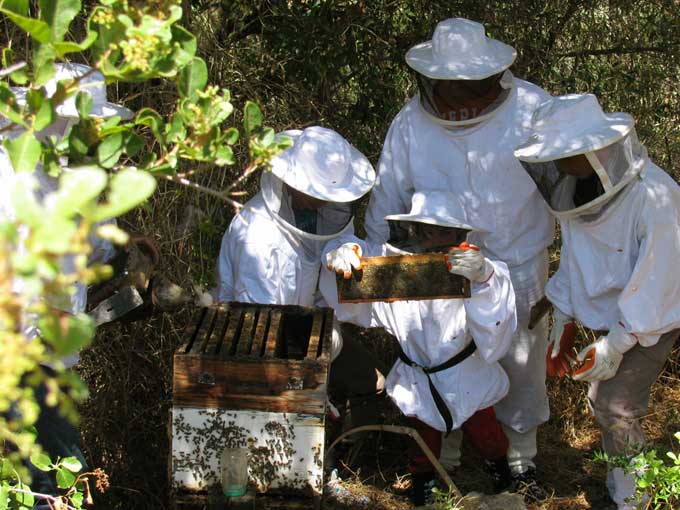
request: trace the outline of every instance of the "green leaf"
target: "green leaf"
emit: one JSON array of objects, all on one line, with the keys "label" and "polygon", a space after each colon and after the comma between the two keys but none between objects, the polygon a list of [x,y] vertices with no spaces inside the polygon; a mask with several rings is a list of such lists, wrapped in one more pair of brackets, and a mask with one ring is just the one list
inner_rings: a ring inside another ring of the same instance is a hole
[{"label": "green leaf", "polygon": [[94,323],[90,317],[84,313],[74,314],[63,313],[59,315],[55,314],[43,316],[38,322],[38,326],[42,337],[53,347],[55,354],[59,357],[65,356],[77,352],[84,347],[88,345],[94,335],[95,329]]},{"label": "green leaf", "polygon": [[71,23],[81,9],[81,0],[39,0],[40,12],[40,18],[50,26],[50,36],[49,40],[52,42],[61,42],[68,31]]},{"label": "green leaf", "polygon": [[177,86],[180,96],[188,98],[195,102],[198,98],[197,90],[203,90],[207,84],[208,78],[208,70],[205,62],[202,58],[195,57],[188,65],[182,68],[178,76]]},{"label": "green leaf", "polygon": [[22,114],[18,111],[16,103],[16,98],[14,94],[7,84],[0,82],[0,114],[8,118],[11,122],[22,126],[26,126],[26,122],[25,122]]},{"label": "green leaf", "polygon": [[36,250],[62,255],[68,253],[71,249],[71,240],[77,230],[77,226],[75,222],[64,218],[55,217],[53,218],[45,218],[41,224],[35,229],[35,242],[34,246]]},{"label": "green leaf", "polygon": [[78,113],[80,118],[88,118],[91,111],[94,105],[94,101],[91,95],[82,91],[77,93],[75,100],[76,106]]},{"label": "green leaf", "polygon": [[197,44],[195,36],[190,32],[184,28],[178,25],[171,25],[172,42],[177,46],[177,50],[174,52],[173,59],[174,65],[180,68],[190,63],[196,54]]},{"label": "green leaf", "polygon": [[[29,79],[28,75],[26,71],[26,67],[18,70],[11,73],[10,76],[13,82],[19,85],[25,85]],[[13,52],[11,48],[7,47],[2,50],[2,63],[3,67],[7,68],[14,64]]]},{"label": "green leaf", "polygon": [[17,179],[13,186],[11,197],[12,205],[18,218],[30,226],[35,227],[39,226],[44,220],[44,212],[42,208],[37,202],[33,191],[35,183],[32,177],[26,180],[22,179]]},{"label": "green leaf", "polygon": [[232,149],[228,146],[220,146],[217,150],[215,156],[215,164],[219,166],[224,166],[233,164],[234,160],[233,157],[233,153]]},{"label": "green leaf", "polygon": [[84,498],[83,493],[79,492],[75,492],[71,497],[71,504],[76,508],[82,508]]},{"label": "green leaf", "polygon": [[253,131],[258,128],[262,125],[262,113],[258,105],[250,101],[247,101],[244,108],[243,115],[243,121],[245,132],[249,137]]},{"label": "green leaf", "polygon": [[100,165],[105,168],[113,168],[118,161],[123,151],[124,137],[122,132],[118,132],[104,139],[99,145],[97,149],[97,157]]},{"label": "green leaf", "polygon": [[64,458],[58,463],[73,473],[77,473],[81,471],[83,467],[82,463],[74,456]]},{"label": "green leaf", "polygon": [[96,41],[98,36],[97,32],[89,29],[88,26],[86,37],[79,43],[68,41],[54,43],[53,45],[58,57],[62,57],[67,54],[85,51]]},{"label": "green leaf", "polygon": [[145,143],[143,139],[140,136],[133,132],[128,132],[125,141],[124,149],[126,154],[130,157],[134,156],[144,147]]},{"label": "green leaf", "polygon": [[10,489],[9,484],[7,480],[3,480],[0,484],[0,510],[8,510],[9,489]]},{"label": "green leaf", "polygon": [[224,134],[224,142],[228,144],[228,145],[232,145],[236,143],[237,142],[239,137],[239,133],[237,129],[233,127],[230,127]]},{"label": "green leaf", "polygon": [[7,3],[5,0],[0,7],[0,11],[4,14],[14,23],[30,35],[35,40],[41,43],[47,43],[50,39],[50,28],[48,24],[43,21],[18,14],[6,7]]},{"label": "green leaf", "polygon": [[56,53],[52,45],[46,44],[40,44],[35,46],[33,57],[33,79],[34,85],[39,86],[46,84],[55,74],[54,64],[56,57]]},{"label": "green leaf", "polygon": [[23,492],[10,492],[10,498],[13,499],[19,506],[17,508],[31,510],[35,502],[33,494],[30,491],[30,487],[20,482],[19,481],[16,487]]},{"label": "green leaf", "polygon": [[92,217],[93,221],[101,221],[119,216],[127,212],[141,203],[151,196],[155,189],[156,183],[155,179],[147,172],[130,169],[125,169],[114,175],[110,183],[110,189],[106,203],[98,207]]},{"label": "green leaf", "polygon": [[53,123],[56,119],[56,115],[54,110],[53,105],[51,100],[45,100],[41,105],[36,114],[34,124],[33,126],[36,131],[40,131],[44,129]]},{"label": "green leaf", "polygon": [[38,469],[45,472],[52,470],[52,462],[49,456],[44,453],[40,452],[30,456],[30,460],[33,465]]},{"label": "green leaf", "polygon": [[28,16],[28,0],[3,0],[0,4],[1,7],[9,10],[19,15],[24,16]]},{"label": "green leaf", "polygon": [[18,137],[13,139],[5,139],[3,142],[4,146],[8,153],[13,167],[16,172],[33,172],[40,158],[42,150],[41,144],[33,135],[30,131],[26,131]]},{"label": "green leaf", "polygon": [[263,133],[260,139],[260,143],[267,147],[272,144],[275,140],[275,133],[273,129],[271,128],[266,128],[263,132]]},{"label": "green leaf", "polygon": [[73,216],[74,213],[79,212],[87,205],[96,199],[101,192],[105,189],[107,181],[107,175],[105,171],[92,165],[91,167],[80,167],[69,172],[64,173],[60,179],[60,184],[53,207],[54,214],[58,216],[67,218]]},{"label": "green leaf", "polygon": [[[97,228],[96,235],[101,238],[109,241],[115,244],[122,245],[126,244],[129,240],[129,234],[112,223],[105,223]],[[109,265],[104,267],[110,267]]]},{"label": "green leaf", "polygon": [[138,125],[143,125],[149,127],[157,141],[162,143],[163,137],[161,130],[163,123],[161,116],[154,110],[150,108],[143,108],[138,113],[134,122]]},{"label": "green leaf", "polygon": [[76,476],[67,469],[62,468],[57,470],[56,477],[57,486],[62,489],[68,489],[72,487],[76,480]]}]

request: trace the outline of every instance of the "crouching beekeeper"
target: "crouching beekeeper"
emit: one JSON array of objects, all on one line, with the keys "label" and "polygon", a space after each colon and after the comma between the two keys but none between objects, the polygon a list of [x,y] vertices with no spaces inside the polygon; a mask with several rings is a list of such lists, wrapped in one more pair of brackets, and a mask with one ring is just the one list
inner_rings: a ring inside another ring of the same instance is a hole
[{"label": "crouching beekeeper", "polygon": [[[386,216],[391,231],[390,242],[383,244],[367,243],[352,236],[345,236],[328,244],[324,261],[328,269],[321,276],[320,289],[327,302],[335,308],[338,318],[365,327],[381,327],[396,337],[400,348],[399,358],[387,376],[385,390],[405,415],[416,418],[416,428],[436,456],[440,454],[442,434],[462,427],[482,455],[499,491],[509,486],[512,480],[507,458],[508,440],[497,420],[492,406],[507,394],[509,387],[508,377],[498,362],[508,351],[517,324],[514,293],[506,263],[488,260],[477,247],[466,243],[467,233],[477,230],[467,219],[461,201],[451,192],[427,191],[414,193],[410,213]],[[467,299],[412,300],[350,304],[338,304],[335,272],[342,272],[348,279],[353,268],[361,269],[361,256],[378,256],[441,251],[451,273],[461,275],[471,280],[471,297]],[[411,452],[411,470],[413,474],[413,500],[416,506],[431,502],[434,479],[433,466],[416,446]]]},{"label": "crouching beekeeper", "polygon": [[[680,253],[680,188],[668,174],[651,162],[636,135],[633,118],[625,113],[604,113],[595,96],[574,94],[554,98],[541,105],[532,118],[533,135],[514,152],[537,183],[552,212],[560,220],[562,236],[560,268],[547,284],[547,296],[554,306],[555,321],[548,350],[548,360],[556,373],[570,373],[574,379],[589,382],[589,402],[602,432],[603,449],[610,456],[630,456],[640,451],[646,440],[639,420],[647,411],[651,387],[659,374],[680,332],[680,280],[677,275],[677,260]],[[610,469],[606,483],[617,510],[631,510],[639,504],[634,495],[634,477],[620,468]],[[574,357],[575,320],[598,333],[599,338]]]},{"label": "crouching beekeeper", "polygon": [[[220,300],[279,305],[327,306],[318,291],[321,252],[326,242],[344,233],[353,232],[355,202],[371,189],[375,180],[375,172],[368,159],[336,132],[322,127],[310,127],[303,130],[290,130],[279,134],[292,138],[294,145],[271,160],[271,171],[262,173],[260,190],[234,218],[223,237],[218,264]],[[376,368],[372,357],[355,339],[342,337],[336,321],[333,328],[331,353],[333,361],[329,383],[333,393],[349,398],[351,419],[354,425],[375,423],[377,418],[374,403],[364,397],[382,391],[385,379]]]}]

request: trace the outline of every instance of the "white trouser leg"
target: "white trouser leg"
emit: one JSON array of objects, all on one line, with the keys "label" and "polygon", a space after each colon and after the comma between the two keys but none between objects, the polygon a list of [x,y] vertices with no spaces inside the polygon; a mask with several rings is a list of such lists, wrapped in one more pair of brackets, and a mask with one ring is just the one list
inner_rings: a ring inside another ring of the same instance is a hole
[{"label": "white trouser leg", "polygon": [[618,510],[635,510],[637,506],[632,496],[635,492],[635,481],[633,475],[627,475],[622,468],[617,467],[609,471],[607,478],[607,486],[611,499],[617,504]]},{"label": "white trouser leg", "polygon": [[536,438],[536,433],[537,429],[535,428],[523,433],[518,432],[511,428],[502,424],[503,429],[509,441],[509,446],[507,456],[509,465],[513,474],[514,475],[522,473],[531,468],[536,468],[533,460],[537,453]]},{"label": "white trouser leg", "polygon": [[461,429],[455,429],[450,432],[448,436],[443,438],[440,459],[439,459],[444,468],[448,471],[453,471],[461,465],[461,442],[462,444],[463,433]]}]

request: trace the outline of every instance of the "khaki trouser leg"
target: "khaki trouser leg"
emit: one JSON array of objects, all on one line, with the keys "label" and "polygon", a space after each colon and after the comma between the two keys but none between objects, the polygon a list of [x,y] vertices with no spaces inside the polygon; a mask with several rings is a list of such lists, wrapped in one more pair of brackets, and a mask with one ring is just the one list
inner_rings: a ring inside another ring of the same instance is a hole
[{"label": "khaki trouser leg", "polygon": [[[680,335],[680,329],[661,335],[657,344],[650,347],[643,347],[638,344],[625,354],[618,371],[612,379],[591,383],[588,395],[590,406],[601,430],[603,450],[609,455],[632,455],[640,451],[645,446],[645,439],[640,420],[647,412],[651,388],[661,371],[676,340]],[[631,480],[618,469],[610,472],[608,479],[608,486],[611,497],[618,504],[620,509],[635,508],[626,504],[624,500],[631,495]]]}]

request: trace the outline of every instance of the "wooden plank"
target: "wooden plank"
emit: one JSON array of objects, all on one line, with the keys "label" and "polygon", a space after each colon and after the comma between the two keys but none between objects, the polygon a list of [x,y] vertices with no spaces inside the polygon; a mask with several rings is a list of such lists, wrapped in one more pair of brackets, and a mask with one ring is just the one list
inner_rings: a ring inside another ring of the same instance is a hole
[{"label": "wooden plank", "polygon": [[190,349],[189,354],[195,355],[200,354],[204,351],[208,338],[213,328],[213,321],[216,311],[215,307],[210,307],[205,309],[205,314],[202,321],[193,343]]},{"label": "wooden plank", "polygon": [[270,309],[266,308],[261,308],[259,312],[256,328],[251,347],[250,354],[252,356],[260,356],[262,353],[266,334],[269,323]]},{"label": "wooden plank", "polygon": [[231,308],[229,323],[223,337],[222,345],[219,351],[219,357],[224,360],[229,359],[233,354],[236,348],[236,343],[238,340],[237,336],[239,333],[239,329],[241,325],[241,320],[243,312],[243,308]]},{"label": "wooden plank", "polygon": [[184,354],[191,346],[195,338],[207,308],[200,308],[194,312],[191,320],[188,325],[184,330],[184,338],[181,344],[177,348],[175,352],[178,354]]},{"label": "wooden plank", "polygon": [[282,317],[283,315],[282,311],[278,309],[271,310],[270,319],[270,325],[267,337],[264,358],[272,358],[276,356],[281,336]]},{"label": "wooden plank", "polygon": [[253,333],[254,325],[257,313],[256,308],[252,307],[246,309],[245,308],[243,322],[239,337],[236,354],[240,356],[249,355],[253,339]]},{"label": "wooden plank", "polygon": [[[219,359],[191,356],[175,357],[173,369],[173,405],[228,409],[240,409],[317,414],[323,414],[326,401],[328,369],[330,363],[308,360],[263,360],[259,358],[241,358],[224,361]],[[205,380],[210,380],[211,384],[206,384]]]},{"label": "wooden plank", "polygon": [[324,310],[325,317],[323,331],[321,339],[322,344],[319,359],[330,360],[332,343],[332,335],[334,320],[334,313],[333,309],[328,308]]},{"label": "wooden plank", "polygon": [[436,253],[416,254],[418,255],[374,257],[362,258],[362,270],[354,270],[350,279],[345,280],[341,274],[336,276],[339,303],[354,303],[376,301],[388,302],[404,300],[409,300],[466,298],[470,296],[470,282],[462,276],[449,273],[446,267],[444,254]]},{"label": "wooden plank", "polygon": [[206,344],[204,355],[209,356],[215,356],[218,352],[223,341],[226,328],[229,320],[230,312],[228,307],[220,306],[217,309],[216,316],[214,320],[214,325]]},{"label": "wooden plank", "polygon": [[306,358],[311,359],[316,359],[319,351],[319,344],[321,340],[321,336],[324,322],[324,312],[320,310],[315,312],[312,326],[310,334]]}]

